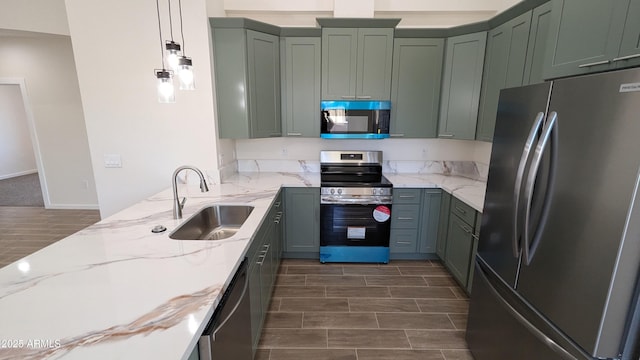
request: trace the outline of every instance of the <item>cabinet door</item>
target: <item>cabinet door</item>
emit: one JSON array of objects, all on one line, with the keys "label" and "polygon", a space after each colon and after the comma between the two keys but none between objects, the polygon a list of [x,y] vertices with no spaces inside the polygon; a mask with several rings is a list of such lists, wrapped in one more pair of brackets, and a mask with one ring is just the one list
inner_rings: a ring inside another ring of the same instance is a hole
[{"label": "cabinet door", "polygon": [[418,247],[418,253],[432,253],[436,252],[436,246],[438,235],[438,229],[440,218],[440,212],[442,197],[442,190],[424,190],[420,226],[420,231]]},{"label": "cabinet door", "polygon": [[320,137],[320,132],[319,118],[320,114],[320,87],[321,81],[320,77],[321,61],[321,39],[312,37],[290,37],[282,40],[283,51],[282,56],[282,116],[284,136]]},{"label": "cabinet door", "polygon": [[392,81],[391,90],[392,109],[390,129],[390,137],[433,138],[437,136],[437,129],[444,48],[444,39],[399,38],[394,40]]},{"label": "cabinet door", "polygon": [[618,57],[614,59],[615,65],[620,68],[640,65],[640,0],[631,0],[629,7],[620,49]]},{"label": "cabinet door", "polygon": [[420,218],[420,204],[414,205],[394,205],[392,213],[391,226],[394,229],[417,229]]},{"label": "cabinet door", "polygon": [[[273,35],[247,30],[247,43],[249,96],[249,104],[251,131],[251,138],[272,137],[281,135],[280,96],[280,79],[279,38]],[[233,91],[229,89],[218,89],[218,91]]]},{"label": "cabinet door", "polygon": [[477,212],[476,217],[474,231],[472,236],[473,240],[469,270],[468,282],[466,288],[467,293],[470,294],[472,289],[475,265],[475,258],[477,251],[478,244],[481,225],[482,213]]},{"label": "cabinet door", "polygon": [[552,8],[551,1],[539,6],[533,10],[527,50],[527,55],[523,85],[526,85],[543,82],[544,78],[543,73],[545,57],[545,51],[548,37],[551,18],[551,10]]},{"label": "cabinet door", "polygon": [[561,77],[605,70],[609,69],[611,60],[617,56],[619,49],[627,12],[630,0],[553,0],[552,5],[551,32],[546,53],[547,59],[544,75],[546,79]]},{"label": "cabinet door", "polygon": [[247,49],[246,44],[246,33],[244,29],[213,28],[213,54],[216,94],[218,131],[220,138],[249,138],[249,113],[247,108],[248,94],[245,90],[248,86],[246,68]]},{"label": "cabinet door", "polygon": [[447,40],[443,86],[439,124],[439,137],[471,140],[475,139],[476,127],[481,86],[486,40],[486,32],[481,32],[452,37]]},{"label": "cabinet door", "polygon": [[290,252],[311,252],[318,253],[320,244],[319,234],[320,230],[319,212],[320,208],[320,193],[319,188],[287,188],[285,194],[285,203],[286,219],[285,226],[286,230],[285,251]]},{"label": "cabinet door", "polygon": [[336,100],[355,99],[356,87],[357,38],[357,29],[343,28],[323,28],[322,33],[322,100]]},{"label": "cabinet door", "polygon": [[459,281],[462,286],[466,288],[467,284],[473,244],[472,227],[463,221],[456,215],[450,215],[446,248],[445,263],[455,278]]},{"label": "cabinet door", "polygon": [[442,191],[442,197],[440,207],[440,214],[438,224],[438,231],[436,247],[436,252],[440,259],[444,261],[445,259],[447,238],[451,199],[452,197],[449,193]]},{"label": "cabinet door", "polygon": [[523,81],[528,39],[532,12],[530,11],[509,21],[490,31],[488,35],[481,94],[481,100],[479,112],[476,139],[491,142],[493,138],[499,95],[502,88],[521,86]]},{"label": "cabinet door", "polygon": [[275,280],[275,249],[273,241],[275,227],[273,223],[267,223],[264,235],[265,237],[264,245],[260,252],[262,257],[261,268],[261,298],[262,310],[265,315],[268,310],[268,307],[270,303],[273,287]]},{"label": "cabinet door", "polygon": [[393,41],[394,30],[391,28],[359,28],[358,32],[356,74],[356,89],[355,94],[357,99],[389,100],[390,96],[392,65]]},{"label": "cabinet door", "polygon": [[257,347],[261,333],[264,316],[261,292],[261,265],[258,263],[262,260],[255,256],[249,266],[248,272],[249,280],[249,290],[250,302],[251,332],[254,354]]}]

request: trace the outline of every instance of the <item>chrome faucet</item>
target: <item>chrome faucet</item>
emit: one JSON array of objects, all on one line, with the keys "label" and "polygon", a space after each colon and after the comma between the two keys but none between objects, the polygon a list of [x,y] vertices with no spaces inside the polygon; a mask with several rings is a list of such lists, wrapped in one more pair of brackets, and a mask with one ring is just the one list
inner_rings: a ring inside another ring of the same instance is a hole
[{"label": "chrome faucet", "polygon": [[179,199],[177,187],[177,177],[180,171],[190,169],[197,173],[200,178],[200,188],[203,193],[209,191],[205,178],[202,172],[197,168],[193,166],[179,166],[174,172],[172,178],[172,182],[174,201],[173,211],[173,215],[174,219],[182,219],[182,210],[187,197],[184,197],[181,202]]}]

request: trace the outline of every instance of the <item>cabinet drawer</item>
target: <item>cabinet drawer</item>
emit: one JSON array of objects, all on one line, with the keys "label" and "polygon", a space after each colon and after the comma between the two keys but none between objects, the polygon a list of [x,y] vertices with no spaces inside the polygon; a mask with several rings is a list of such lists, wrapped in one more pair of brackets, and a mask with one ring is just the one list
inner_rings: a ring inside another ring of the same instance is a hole
[{"label": "cabinet drawer", "polygon": [[451,212],[457,215],[464,221],[469,225],[474,226],[475,222],[475,210],[470,206],[458,199],[454,196],[451,203]]},{"label": "cabinet drawer", "polygon": [[392,229],[390,237],[390,253],[417,253],[417,247],[418,229]]},{"label": "cabinet drawer", "polygon": [[391,229],[417,229],[419,224],[420,216],[420,205],[396,205],[394,204],[392,208],[392,216]]},{"label": "cabinet drawer", "polygon": [[421,189],[401,188],[393,188],[393,202],[394,206],[397,204],[419,204],[421,200]]}]

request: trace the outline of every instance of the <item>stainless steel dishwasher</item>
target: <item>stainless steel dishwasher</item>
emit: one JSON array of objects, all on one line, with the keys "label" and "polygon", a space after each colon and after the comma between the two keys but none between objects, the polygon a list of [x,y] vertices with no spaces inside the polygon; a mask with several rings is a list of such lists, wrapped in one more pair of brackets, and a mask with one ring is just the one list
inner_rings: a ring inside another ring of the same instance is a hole
[{"label": "stainless steel dishwasher", "polygon": [[253,355],[252,349],[251,330],[250,305],[247,266],[248,261],[246,257],[242,262],[223,296],[210,321],[200,339],[198,347],[201,360],[251,360]]}]

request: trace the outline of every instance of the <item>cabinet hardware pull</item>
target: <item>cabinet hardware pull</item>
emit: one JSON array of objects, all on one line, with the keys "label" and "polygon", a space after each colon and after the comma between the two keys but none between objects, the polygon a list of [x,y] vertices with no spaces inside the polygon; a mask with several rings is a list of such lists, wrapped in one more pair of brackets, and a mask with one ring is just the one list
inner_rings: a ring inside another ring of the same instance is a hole
[{"label": "cabinet hardware pull", "polygon": [[475,234],[472,235],[472,236],[475,240],[479,240],[479,236]]},{"label": "cabinet hardware pull", "polygon": [[371,99],[372,97],[373,96],[366,95],[362,95],[360,96],[356,96],[357,99]]},{"label": "cabinet hardware pull", "polygon": [[404,137],[405,135],[406,134],[401,134],[401,133],[399,134],[390,134],[390,137]]},{"label": "cabinet hardware pull", "polygon": [[262,266],[266,257],[265,255],[260,255],[259,258],[261,258],[261,261],[257,261],[256,264]]},{"label": "cabinet hardware pull", "polygon": [[413,218],[411,217],[399,217],[396,219],[401,220],[413,220]]},{"label": "cabinet hardware pull", "polygon": [[637,53],[639,54],[635,54],[626,56],[619,57],[612,59],[612,62],[616,62],[619,61],[632,59],[640,57],[640,53]]},{"label": "cabinet hardware pull", "polygon": [[439,137],[454,137],[454,135],[452,134],[439,134]]},{"label": "cabinet hardware pull", "polygon": [[344,95],[342,96],[341,97],[341,98],[346,99],[355,99],[356,97],[352,95]]},{"label": "cabinet hardware pull", "polygon": [[302,133],[299,133],[289,132],[288,131],[287,136],[302,136]]},{"label": "cabinet hardware pull", "polygon": [[459,227],[467,233],[471,233],[471,229],[465,226],[460,225],[462,226]]},{"label": "cabinet hardware pull", "polygon": [[578,66],[580,68],[590,67],[600,65],[608,64],[611,62],[608,60],[603,60],[605,61],[600,61],[596,62],[583,64]]},{"label": "cabinet hardware pull", "polygon": [[395,243],[400,244],[411,244],[411,242],[405,241],[398,241]]},{"label": "cabinet hardware pull", "polygon": [[455,206],[456,210],[464,214],[466,214],[466,211],[464,209],[457,206],[456,207]]},{"label": "cabinet hardware pull", "polygon": [[401,195],[398,197],[403,198],[415,198],[415,196],[411,195]]},{"label": "cabinet hardware pull", "polygon": [[280,207],[281,203],[280,201],[277,202],[273,205],[277,208]]}]

